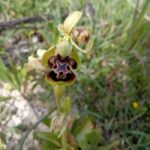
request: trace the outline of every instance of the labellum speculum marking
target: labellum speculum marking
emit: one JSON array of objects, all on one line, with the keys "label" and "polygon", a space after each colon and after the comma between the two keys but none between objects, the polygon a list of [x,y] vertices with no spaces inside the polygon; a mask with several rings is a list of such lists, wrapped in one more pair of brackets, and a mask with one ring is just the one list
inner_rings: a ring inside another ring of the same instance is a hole
[{"label": "labellum speculum marking", "polygon": [[77,68],[77,64],[75,60],[74,59],[69,57],[70,56],[63,57],[58,54],[55,56],[53,56],[49,58],[48,63],[49,68],[51,68],[50,72],[47,75],[48,78],[50,78],[55,81],[60,81],[64,82],[68,81],[72,81],[76,79],[76,76],[74,72],[72,71]]}]

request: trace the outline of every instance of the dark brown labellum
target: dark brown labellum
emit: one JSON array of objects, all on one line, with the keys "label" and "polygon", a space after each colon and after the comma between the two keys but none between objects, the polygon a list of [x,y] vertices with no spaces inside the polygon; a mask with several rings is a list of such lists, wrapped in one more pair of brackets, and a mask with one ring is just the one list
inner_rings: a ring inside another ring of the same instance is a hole
[{"label": "dark brown labellum", "polygon": [[48,78],[50,78],[55,81],[62,81],[66,82],[67,81],[72,81],[76,79],[76,76],[74,72],[73,73],[73,69],[76,69],[77,68],[77,64],[75,60],[74,59],[69,57],[70,56],[65,57],[61,57],[59,54],[55,56],[49,58],[48,62],[48,66],[52,69],[51,70],[48,74]]}]

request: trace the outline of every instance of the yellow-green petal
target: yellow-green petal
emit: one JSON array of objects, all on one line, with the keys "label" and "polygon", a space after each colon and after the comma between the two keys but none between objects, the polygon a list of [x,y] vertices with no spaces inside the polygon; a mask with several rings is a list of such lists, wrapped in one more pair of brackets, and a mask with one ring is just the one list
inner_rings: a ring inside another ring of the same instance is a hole
[{"label": "yellow-green petal", "polygon": [[77,68],[81,67],[80,66],[80,62],[81,64],[80,58],[77,52],[73,49],[71,53],[71,56],[69,56],[75,60],[77,64]]},{"label": "yellow-green petal", "polygon": [[49,49],[44,53],[44,54],[41,61],[42,63],[42,65],[47,66],[48,66],[48,62],[49,58],[55,55],[55,51],[56,49],[57,48],[53,47]]},{"label": "yellow-green petal", "polygon": [[73,28],[77,23],[81,17],[82,16],[82,12],[78,11],[75,11],[69,14],[69,15],[65,20],[63,24],[63,27],[68,34],[70,34]]}]

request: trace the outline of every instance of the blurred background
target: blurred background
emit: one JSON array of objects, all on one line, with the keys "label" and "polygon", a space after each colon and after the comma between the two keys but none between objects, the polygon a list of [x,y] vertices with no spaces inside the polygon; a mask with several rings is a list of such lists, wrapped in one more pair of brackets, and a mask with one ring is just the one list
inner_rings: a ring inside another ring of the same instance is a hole
[{"label": "blurred background", "polygon": [[[88,54],[81,54],[81,68],[77,73],[79,78],[71,87],[67,89],[67,93],[71,96],[74,108],[79,110],[80,114],[84,113],[89,115],[95,119],[97,123],[102,129],[104,146],[116,138],[120,140],[120,145],[116,146],[115,150],[150,150],[150,103],[149,101],[150,95],[150,0],[77,0],[76,1],[68,0],[0,0],[0,150],[17,150],[19,142],[26,131],[30,128],[55,104],[54,101],[53,88],[45,82],[44,77],[34,71],[28,72],[25,66],[30,55],[36,56],[37,49],[47,49],[51,46],[56,43],[59,37],[59,33],[57,27],[71,11],[79,10],[83,12],[83,16],[78,25],[81,26],[83,25],[92,28],[92,33],[91,37],[93,43]],[[37,144],[34,140],[34,138],[31,134],[27,139],[24,148],[26,150],[38,150]],[[43,130],[44,127],[41,123],[36,130]]]}]

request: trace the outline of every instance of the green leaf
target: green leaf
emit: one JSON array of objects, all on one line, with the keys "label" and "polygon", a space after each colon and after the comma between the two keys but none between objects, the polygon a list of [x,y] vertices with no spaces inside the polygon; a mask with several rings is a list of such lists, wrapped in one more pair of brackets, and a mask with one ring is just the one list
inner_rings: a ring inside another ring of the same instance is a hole
[{"label": "green leaf", "polygon": [[90,133],[93,129],[93,123],[92,123],[90,118],[88,117],[82,117],[76,120],[75,121],[72,128],[72,132],[76,139],[79,144],[80,145],[84,147],[86,146],[86,135]]},{"label": "green leaf", "polygon": [[112,141],[109,145],[101,146],[96,150],[111,150],[117,148],[120,143],[120,141],[118,140],[114,140],[116,141]]},{"label": "green leaf", "polygon": [[100,70],[102,75],[106,75],[111,71],[111,67],[109,66],[104,66],[106,67],[102,67]]},{"label": "green leaf", "polygon": [[42,132],[36,132],[35,135],[36,138],[40,140],[42,140],[49,143],[50,144],[56,146],[58,148],[61,146],[60,141],[60,139],[59,139],[57,134],[56,133]]},{"label": "green leaf", "polygon": [[21,76],[20,69],[17,69],[16,66],[12,65],[10,61],[12,73],[14,81],[16,85],[16,88],[20,89],[21,87],[21,80],[22,80]]},{"label": "green leaf", "polygon": [[8,69],[7,68],[1,59],[0,60],[0,71],[1,69],[0,75],[0,79],[6,81],[8,81],[9,80],[7,75],[8,73]]},{"label": "green leaf", "polygon": [[41,150],[58,150],[58,147],[57,149],[56,145],[53,144],[46,141],[43,141],[40,146],[41,148]]},{"label": "green leaf", "polygon": [[51,119],[48,117],[46,117],[43,121],[44,124],[49,127],[50,125]]},{"label": "green leaf", "polygon": [[11,61],[9,61],[10,68],[7,68],[1,58],[0,61],[0,71],[1,69],[0,75],[0,79],[3,81],[9,82],[15,87],[18,89],[20,89],[21,85],[22,76],[21,75],[21,70],[17,68],[17,67],[13,65]]},{"label": "green leaf", "polygon": [[0,95],[0,101],[5,101],[10,99],[11,97],[10,96],[6,97]]},{"label": "green leaf", "polygon": [[101,129],[96,129],[87,134],[86,139],[87,139],[87,143],[91,145],[99,145],[97,144],[101,141],[102,137],[102,133]]}]

